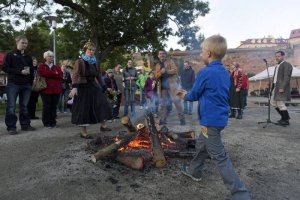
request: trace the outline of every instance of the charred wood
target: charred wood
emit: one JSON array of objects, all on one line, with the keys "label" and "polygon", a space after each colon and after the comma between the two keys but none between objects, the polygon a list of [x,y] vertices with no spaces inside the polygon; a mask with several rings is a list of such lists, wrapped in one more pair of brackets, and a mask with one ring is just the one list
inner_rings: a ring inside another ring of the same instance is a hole
[{"label": "charred wood", "polygon": [[98,160],[103,158],[116,152],[117,152],[118,149],[126,145],[132,140],[139,135],[144,132],[146,128],[144,127],[142,127],[142,128],[138,130],[134,133],[126,134],[122,139],[107,146],[101,149],[96,153],[91,156],[91,158],[94,163],[98,161]]},{"label": "charred wood", "polygon": [[156,167],[164,167],[166,164],[166,160],[165,158],[163,149],[162,149],[160,141],[158,136],[158,132],[156,128],[154,118],[152,113],[151,112],[147,112],[146,115],[146,119],[149,131],[149,135],[150,135],[152,149],[153,157],[153,161]]}]

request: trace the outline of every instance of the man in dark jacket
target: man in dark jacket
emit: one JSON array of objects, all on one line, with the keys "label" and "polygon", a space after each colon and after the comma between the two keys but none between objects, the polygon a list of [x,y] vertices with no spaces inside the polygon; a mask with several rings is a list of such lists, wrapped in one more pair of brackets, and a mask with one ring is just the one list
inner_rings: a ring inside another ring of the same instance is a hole
[{"label": "man in dark jacket", "polygon": [[135,105],[135,101],[136,83],[138,77],[137,72],[134,66],[133,67],[133,62],[132,60],[128,60],[128,62],[127,66],[123,71],[123,78],[125,87],[124,90],[125,96],[124,115],[125,116],[129,114],[129,105],[131,108],[131,117],[135,117],[136,116]]},{"label": "man in dark jacket", "polygon": [[[185,61],[184,64],[184,68],[181,74],[181,80],[182,88],[188,92],[191,90],[195,81],[195,75],[194,71],[190,65],[191,64],[187,61]],[[192,115],[193,106],[193,102],[188,101],[184,100],[184,113],[187,114]]]},{"label": "man in dark jacket", "polygon": [[8,82],[6,87],[7,99],[7,103],[5,121],[7,128],[9,134],[17,134],[16,124],[17,120],[17,117],[15,113],[17,97],[19,97],[19,119],[22,131],[31,131],[36,130],[30,124],[30,119],[27,108],[27,105],[30,97],[33,78],[33,62],[31,56],[25,54],[24,52],[28,45],[28,39],[24,36],[19,36],[15,39],[16,41],[17,49],[14,50],[8,53],[5,58],[3,69],[8,75]]},{"label": "man in dark jacket", "polygon": [[116,106],[113,110],[113,115],[115,119],[118,119],[119,117],[119,113],[122,97],[122,93],[124,92],[123,79],[123,75],[121,71],[121,66],[120,64],[116,64],[113,71],[114,79],[115,79],[118,90],[117,101]]},{"label": "man in dark jacket", "polygon": [[275,69],[273,79],[273,89],[272,94],[271,105],[273,105],[278,113],[280,114],[281,118],[278,122],[278,125],[280,125],[284,126],[289,125],[289,121],[290,117],[285,104],[285,101],[289,101],[291,100],[290,87],[290,81],[292,73],[293,68],[291,64],[285,61],[284,60],[285,53],[282,51],[277,51],[275,55],[276,62],[278,63]]}]

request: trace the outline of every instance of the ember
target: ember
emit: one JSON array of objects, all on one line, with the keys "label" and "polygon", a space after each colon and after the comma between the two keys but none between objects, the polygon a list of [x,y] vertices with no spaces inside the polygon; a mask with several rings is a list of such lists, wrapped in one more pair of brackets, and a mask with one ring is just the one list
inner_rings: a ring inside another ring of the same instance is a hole
[{"label": "ember", "polygon": [[126,116],[121,119],[122,124],[126,127],[128,132],[120,134],[112,138],[113,142],[106,144],[101,143],[101,149],[91,157],[93,162],[96,162],[101,159],[107,157],[114,157],[118,161],[123,164],[134,169],[143,169],[145,161],[151,161],[157,167],[164,167],[166,164],[166,160],[165,156],[170,157],[178,156],[181,157],[193,156],[195,152],[195,146],[194,133],[192,132],[176,133],[169,131],[167,127],[162,127],[158,132],[152,113],[148,112],[146,115],[147,128],[142,124],[138,124],[136,128],[134,126],[131,122],[130,118]]}]

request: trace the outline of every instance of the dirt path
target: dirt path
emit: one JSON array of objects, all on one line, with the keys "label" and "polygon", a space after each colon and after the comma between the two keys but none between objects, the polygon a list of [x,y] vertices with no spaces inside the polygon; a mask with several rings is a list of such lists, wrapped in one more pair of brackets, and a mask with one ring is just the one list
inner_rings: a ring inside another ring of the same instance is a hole
[{"label": "dirt path", "polygon": [[[78,129],[70,123],[70,115],[65,114],[58,117],[58,128],[52,129],[47,129],[43,127],[40,121],[33,121],[33,125],[39,130],[32,132],[22,132],[14,136],[7,135],[3,117],[1,117],[0,130],[0,200],[26,200],[49,199],[66,200],[131,199],[165,199],[180,200],[185,199],[222,200],[229,196],[215,167],[213,161],[208,159],[203,181],[198,183],[180,174],[179,168],[187,159],[169,159],[166,167],[162,169],[157,169],[152,166],[148,166],[142,171],[134,171],[114,162],[103,161],[93,164],[86,149],[86,140],[80,139]],[[229,125],[222,133],[225,146],[239,175],[251,191],[253,199],[262,200],[299,200],[300,190],[300,107],[291,107],[291,125],[286,128],[270,124],[265,130],[257,121],[263,121],[266,117],[267,107],[253,107],[246,110],[243,120],[231,119]],[[197,115],[188,116],[188,125],[183,127],[178,125],[179,123],[174,110],[167,126],[174,130],[189,130],[198,128]],[[115,127],[112,135],[123,129],[118,121],[110,125]],[[95,135],[99,134],[98,126],[92,126],[89,131]],[[272,120],[277,120],[277,114],[272,110]]]}]

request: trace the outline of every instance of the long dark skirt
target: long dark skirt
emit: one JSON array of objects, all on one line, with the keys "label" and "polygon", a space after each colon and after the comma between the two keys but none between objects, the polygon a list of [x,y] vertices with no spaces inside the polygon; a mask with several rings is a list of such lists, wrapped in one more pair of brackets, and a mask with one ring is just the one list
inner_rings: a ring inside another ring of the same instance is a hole
[{"label": "long dark skirt", "polygon": [[106,98],[102,92],[99,87],[91,83],[87,83],[89,84],[80,84],[77,89],[78,94],[74,98],[72,109],[72,123],[77,125],[88,124],[94,124],[99,123],[112,118],[112,110]]},{"label": "long dark skirt", "polygon": [[241,92],[236,92],[236,88],[232,85],[231,84],[230,91],[230,108],[233,109],[238,109],[242,108],[242,103]]}]

